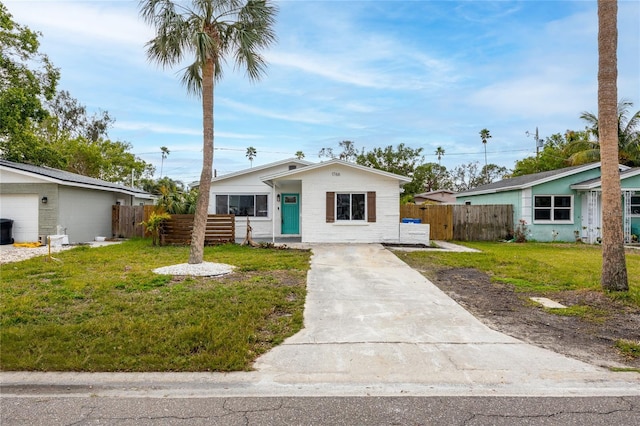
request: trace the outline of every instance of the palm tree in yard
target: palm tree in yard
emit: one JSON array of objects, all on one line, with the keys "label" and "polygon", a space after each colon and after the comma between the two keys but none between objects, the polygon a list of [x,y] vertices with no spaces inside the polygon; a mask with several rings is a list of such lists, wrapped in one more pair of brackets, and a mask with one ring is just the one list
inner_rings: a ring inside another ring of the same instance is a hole
[{"label": "palm tree in yard", "polygon": [[435,156],[436,154],[438,161],[438,163],[440,166],[440,162],[443,155],[444,157],[445,151],[441,146],[438,146],[435,152]]},{"label": "palm tree in yard", "polygon": [[617,75],[617,0],[598,0],[598,54],[599,58],[598,77],[598,126],[600,146],[601,169],[602,209],[602,253],[603,259],[601,281],[603,289],[613,291],[628,291],[628,281],[623,240],[623,233],[621,191],[618,156]]},{"label": "palm tree in yard", "polygon": [[202,263],[206,223],[208,211],[210,185],[212,178],[214,143],[214,85],[222,76],[222,62],[228,57],[232,57],[237,66],[245,69],[250,80],[258,80],[264,72],[265,62],[259,51],[275,42],[274,24],[277,8],[267,0],[193,0],[189,1],[155,0],[140,0],[139,5],[141,18],[155,28],[156,36],[146,44],[148,58],[164,67],[172,67],[186,60],[193,62],[184,69],[182,81],[189,93],[201,97],[203,114],[203,162],[188,263]]}]

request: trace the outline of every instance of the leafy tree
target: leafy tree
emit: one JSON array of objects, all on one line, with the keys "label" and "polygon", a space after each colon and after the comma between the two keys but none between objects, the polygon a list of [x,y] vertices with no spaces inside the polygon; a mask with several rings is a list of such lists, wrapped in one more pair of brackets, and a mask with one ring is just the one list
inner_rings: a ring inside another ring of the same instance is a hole
[{"label": "leafy tree", "polygon": [[257,154],[257,150],[253,146],[249,146],[251,147],[248,147],[246,152],[246,156],[249,160],[252,168],[252,163]]},{"label": "leafy tree", "polygon": [[295,154],[295,157],[299,160],[301,160],[305,158],[305,154],[301,151],[297,151]]},{"label": "leafy tree", "polygon": [[[343,150],[338,154],[334,154],[333,148],[329,147],[323,148],[319,151],[318,156],[319,158],[323,158],[338,159],[349,162],[356,162],[359,155],[354,142],[346,140],[339,142],[339,147]],[[364,150],[360,151],[363,152]]]},{"label": "leafy tree", "polygon": [[357,164],[413,178],[412,182],[404,185],[405,194],[413,194],[422,192],[423,186],[423,181],[420,176],[414,174],[416,168],[424,162],[423,148],[414,149],[401,143],[394,147],[390,145],[384,148],[375,148],[370,151],[361,153],[356,159]]},{"label": "leafy tree", "polygon": [[161,195],[160,188],[163,187],[167,188],[171,192],[185,192],[185,186],[183,182],[174,180],[166,176],[160,178],[156,180],[149,178],[144,178],[139,181],[139,186],[145,191],[155,195]]},{"label": "leafy tree", "polygon": [[509,172],[507,168],[493,164],[489,164],[481,169],[478,161],[460,165],[454,168],[450,173],[451,189],[457,192],[460,192],[472,189],[482,185],[488,184],[501,179]]},{"label": "leafy tree", "polygon": [[140,0],[141,17],[156,29],[156,37],[147,43],[147,54],[149,58],[166,68],[181,64],[190,56],[193,62],[186,67],[182,80],[188,92],[201,97],[203,112],[203,162],[189,258],[188,262],[192,264],[203,263],[204,240],[212,176],[214,144],[214,128],[213,111],[215,82],[222,78],[222,61],[231,54],[239,68],[243,66],[251,80],[258,80],[265,68],[265,62],[259,53],[260,49],[267,47],[275,41],[274,25],[277,8],[266,0],[193,0],[189,3],[167,0]]},{"label": "leafy tree", "polygon": [[82,104],[76,99],[71,96],[69,92],[64,90],[57,93],[55,97],[46,104],[50,115],[49,119],[50,123],[43,130],[48,141],[55,141],[66,138],[77,138],[81,137],[91,142],[96,142],[101,138],[107,138],[109,129],[115,121],[106,110],[98,113],[94,113],[91,117],[87,115],[86,106]]},{"label": "leafy tree", "polygon": [[621,189],[619,170],[619,139],[618,135],[619,119],[617,104],[617,13],[618,9],[617,0],[598,0],[598,127],[600,145],[601,167],[602,205],[602,265],[601,284],[603,289],[611,291],[629,291],[623,236]]},{"label": "leafy tree", "polygon": [[558,133],[546,138],[542,148],[537,155],[527,157],[521,160],[516,161],[512,175],[512,177],[525,175],[567,167],[569,165],[567,149],[569,142],[576,132],[568,132],[563,135]]},{"label": "leafy tree", "polygon": [[427,163],[417,166],[414,172],[414,181],[422,183],[420,190],[414,193],[437,191],[443,189],[451,189],[451,182],[446,167],[436,163]]},{"label": "leafy tree", "polygon": [[44,101],[53,98],[60,75],[59,70],[54,67],[46,55],[38,52],[40,33],[34,31],[13,21],[12,16],[4,5],[0,2],[0,154],[3,158],[14,161],[23,162],[26,155],[41,159],[52,153],[47,147],[39,146],[33,134],[35,124],[40,123],[49,115],[43,105]]}]

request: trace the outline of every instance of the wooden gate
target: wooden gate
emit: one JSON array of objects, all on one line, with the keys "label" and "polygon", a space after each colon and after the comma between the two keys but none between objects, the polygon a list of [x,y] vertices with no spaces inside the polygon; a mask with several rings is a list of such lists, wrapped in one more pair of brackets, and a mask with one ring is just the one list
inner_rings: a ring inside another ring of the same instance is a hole
[{"label": "wooden gate", "polygon": [[154,210],[154,205],[136,206],[112,205],[112,236],[116,238],[120,238],[145,237],[145,230],[141,222],[146,221]]}]

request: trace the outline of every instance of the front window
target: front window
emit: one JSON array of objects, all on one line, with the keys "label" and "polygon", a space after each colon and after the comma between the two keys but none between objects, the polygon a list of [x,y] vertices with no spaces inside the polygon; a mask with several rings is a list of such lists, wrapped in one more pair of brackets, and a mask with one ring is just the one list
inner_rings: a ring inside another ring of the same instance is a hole
[{"label": "front window", "polygon": [[632,196],[631,199],[631,214],[640,216],[640,196]]},{"label": "front window", "polygon": [[564,195],[562,196],[556,195],[558,196],[534,196],[534,222],[572,222],[572,203],[573,197]]},{"label": "front window", "polygon": [[233,214],[237,216],[262,217],[268,217],[268,210],[267,195],[216,195],[216,214]]},{"label": "front window", "polygon": [[340,221],[364,221],[366,217],[366,197],[364,193],[336,193],[336,219]]}]

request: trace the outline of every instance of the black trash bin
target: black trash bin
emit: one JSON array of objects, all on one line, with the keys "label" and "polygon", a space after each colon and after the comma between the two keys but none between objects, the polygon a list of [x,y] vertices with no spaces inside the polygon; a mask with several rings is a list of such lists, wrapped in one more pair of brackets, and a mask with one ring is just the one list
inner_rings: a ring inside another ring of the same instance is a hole
[{"label": "black trash bin", "polygon": [[10,219],[6,219],[2,218],[0,221],[0,245],[14,244],[14,240],[12,237],[12,226],[14,221]]}]

